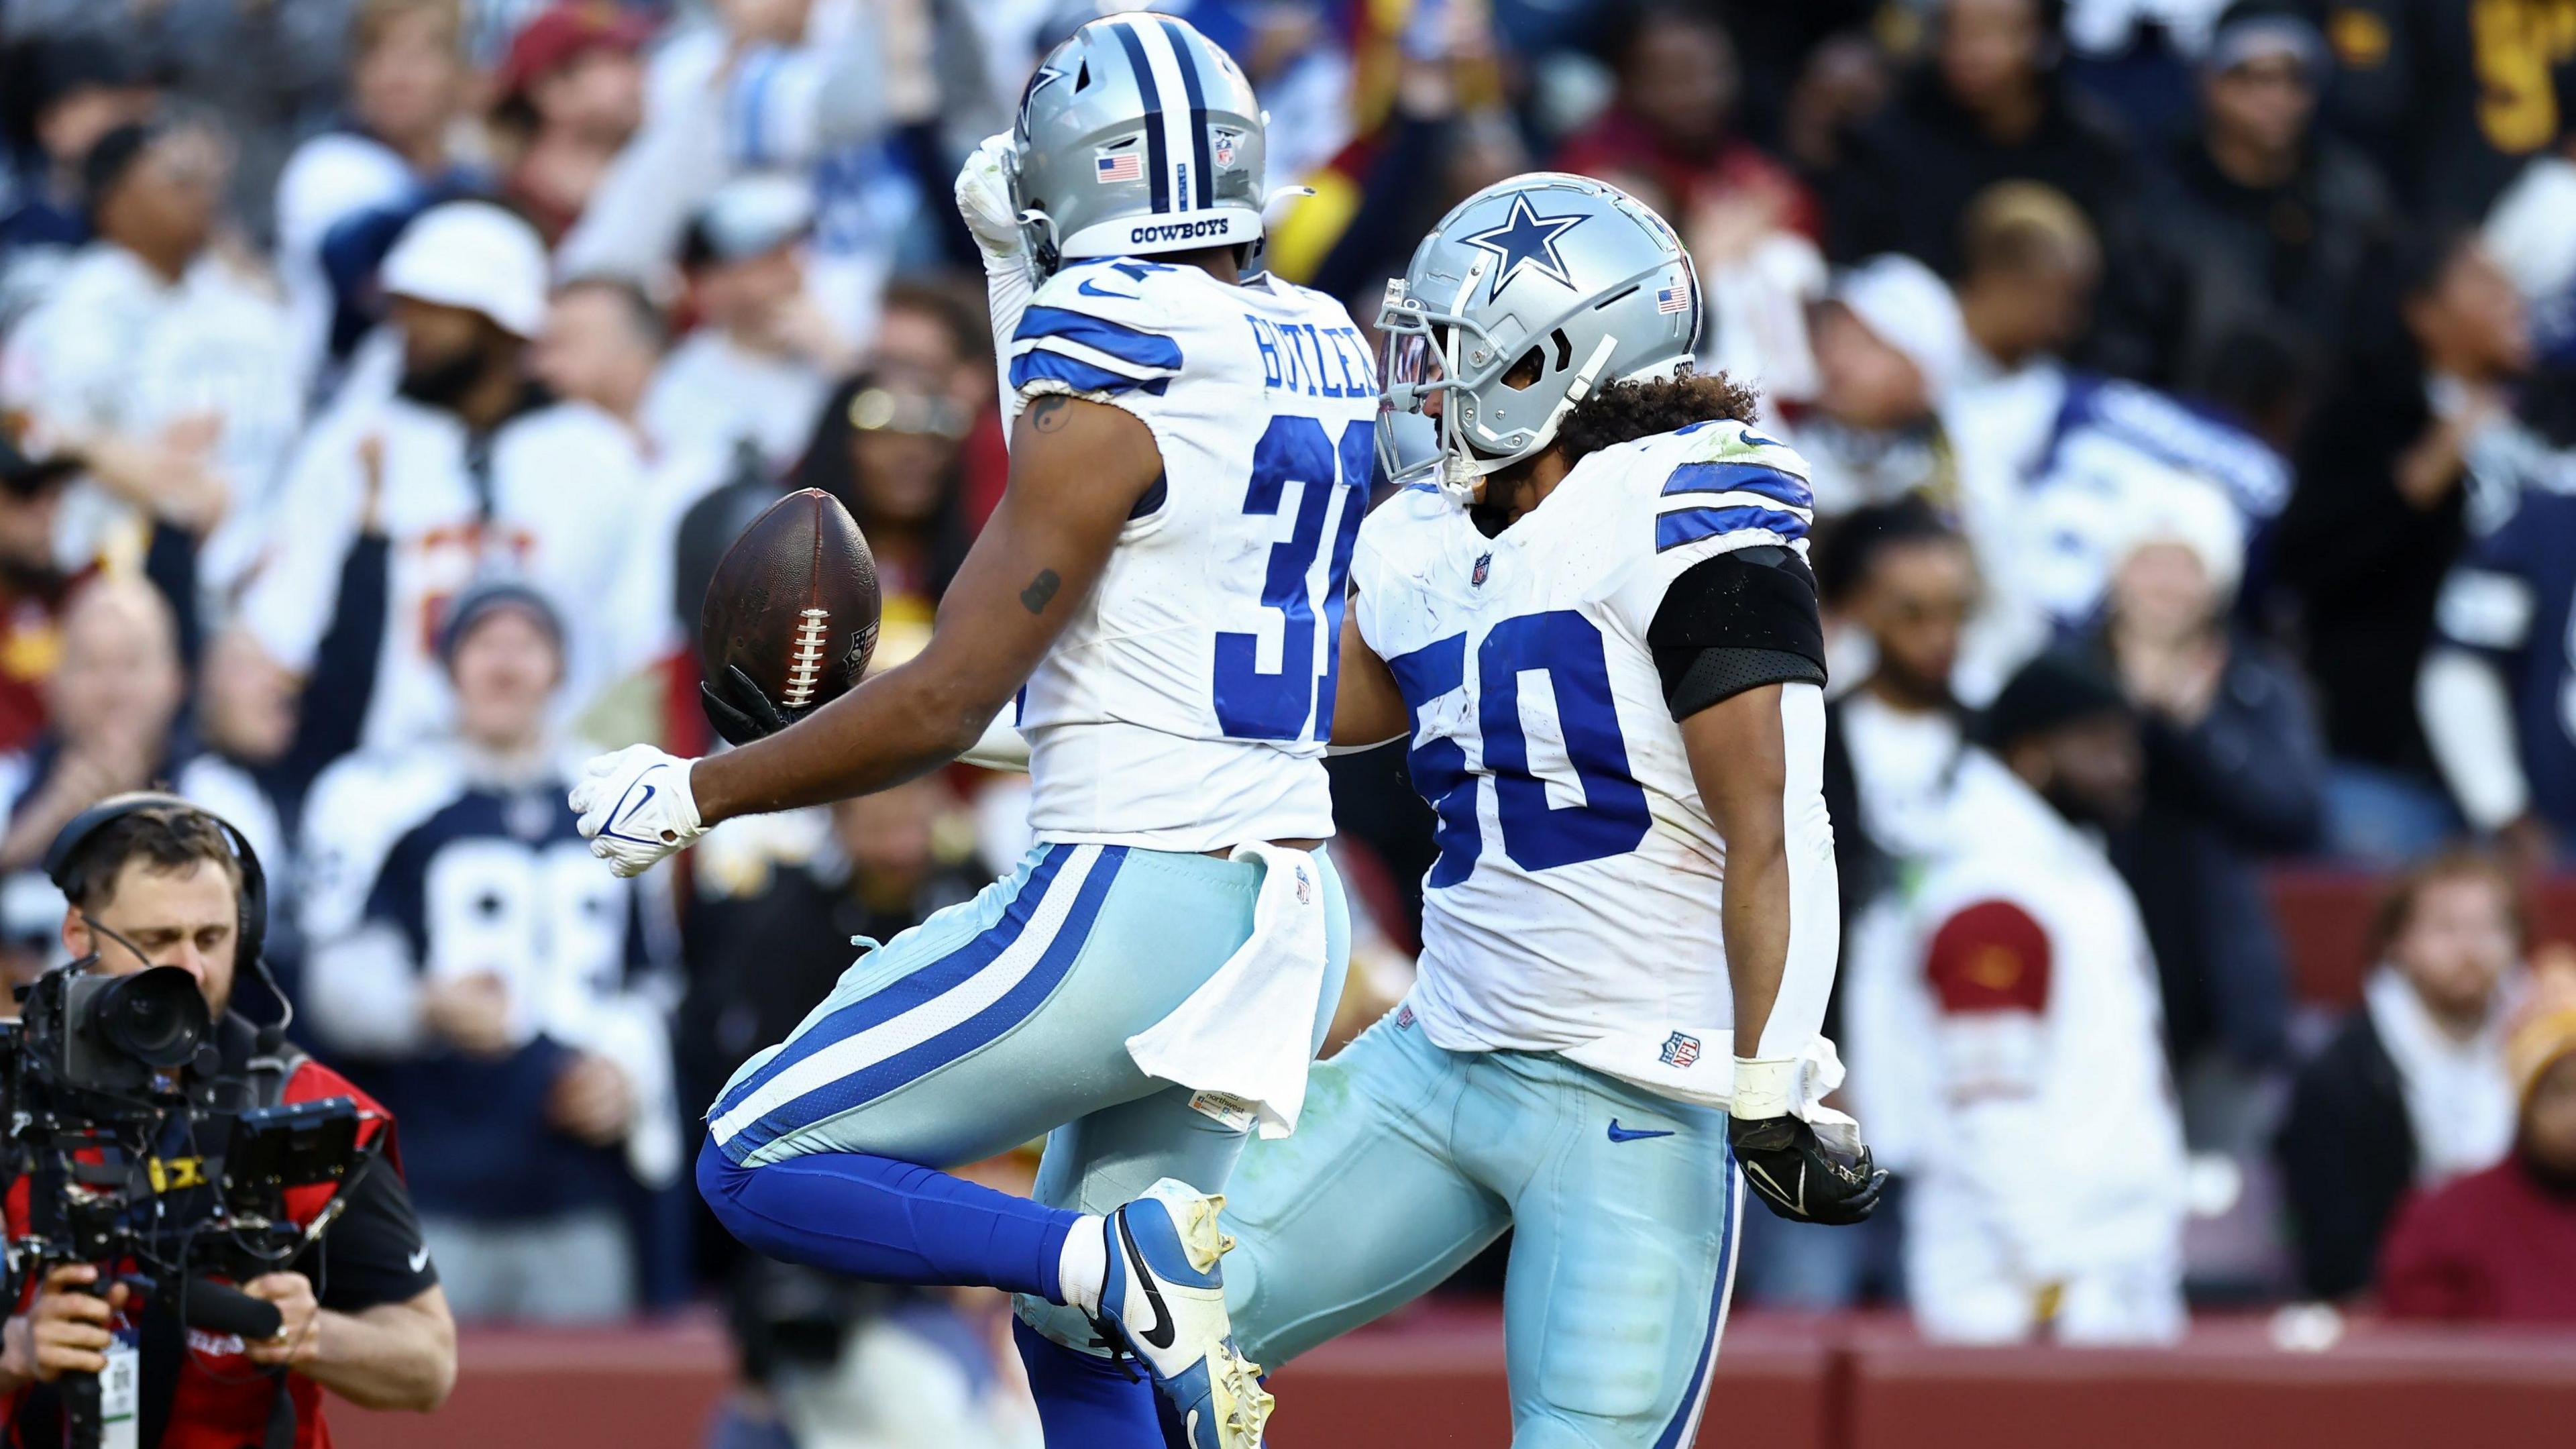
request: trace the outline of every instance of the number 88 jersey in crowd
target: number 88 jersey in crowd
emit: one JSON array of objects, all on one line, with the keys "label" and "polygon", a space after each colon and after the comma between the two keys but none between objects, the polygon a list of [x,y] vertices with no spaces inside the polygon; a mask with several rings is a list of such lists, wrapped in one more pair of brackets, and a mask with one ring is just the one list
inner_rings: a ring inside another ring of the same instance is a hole
[{"label": "number 88 jersey in crowd", "polygon": [[[1805,551],[1812,504],[1799,458],[1734,421],[1712,421],[1590,453],[1534,508],[1491,537],[1433,484],[1413,484],[1384,503],[1362,526],[1353,569],[1360,634],[1389,667],[1410,712],[1410,776],[1437,813],[1438,857],[1425,879],[1423,954],[1409,1008],[1435,1044],[1450,1050],[1560,1050],[1643,1039],[1668,1068],[1690,1068],[1705,1052],[1722,1090],[1732,1009],[1719,915],[1726,848],[1700,799],[1647,635],[1670,589],[1697,564],[1742,549]],[[1785,711],[1788,728],[1823,730],[1819,691],[1799,687]],[[1814,781],[1791,779],[1789,799],[1814,798]],[[1792,919],[1805,929],[1812,914],[1799,900]]]},{"label": "number 88 jersey in crowd", "polygon": [[1252,840],[1326,837],[1332,833],[1329,787],[1319,763],[1329,737],[1346,575],[1373,474],[1377,388],[1366,343],[1343,307],[1324,295],[1269,277],[1237,286],[1195,267],[1110,258],[1067,264],[1036,291],[1010,342],[1009,383],[1022,398],[1061,393],[1125,409],[1151,429],[1166,471],[1138,502],[1096,588],[1026,684],[1015,722],[1031,746],[1030,825],[1040,839],[1199,852]]}]

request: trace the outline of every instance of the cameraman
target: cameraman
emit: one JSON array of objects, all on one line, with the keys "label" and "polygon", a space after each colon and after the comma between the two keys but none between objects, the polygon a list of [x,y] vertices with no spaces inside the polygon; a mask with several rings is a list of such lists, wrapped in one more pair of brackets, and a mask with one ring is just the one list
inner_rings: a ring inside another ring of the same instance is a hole
[{"label": "cameraman", "polygon": [[[277,1307],[284,1325],[273,1339],[248,1345],[235,1336],[180,1329],[171,1303],[145,1301],[133,1315],[141,1331],[142,1444],[171,1449],[306,1449],[328,1443],[319,1408],[322,1386],[368,1408],[428,1411],[443,1401],[455,1374],[454,1327],[396,1163],[379,1160],[348,1187],[347,1209],[289,1271],[269,1272],[239,1286]],[[277,1048],[244,1019],[229,1014],[243,901],[243,869],[224,826],[208,812],[176,802],[138,807],[95,828],[62,868],[68,902],[61,940],[75,958],[97,958],[93,969],[117,975],[174,964],[197,978],[210,1009],[224,1077],[271,1085],[261,1096],[285,1103],[349,1096],[367,1113],[360,1140],[391,1134],[392,1122],[342,1078],[290,1047]],[[0,1392],[7,1393],[11,1444],[52,1443],[60,1413],[48,1386],[62,1374],[103,1370],[113,1312],[136,1310],[138,1294],[118,1283],[103,1298],[78,1290],[99,1280],[97,1266],[75,1265],[53,1269],[0,1337]],[[317,1186],[288,1192],[288,1215],[309,1224],[341,1189]],[[8,1185],[5,1219],[12,1240],[27,1232],[27,1182]]]}]

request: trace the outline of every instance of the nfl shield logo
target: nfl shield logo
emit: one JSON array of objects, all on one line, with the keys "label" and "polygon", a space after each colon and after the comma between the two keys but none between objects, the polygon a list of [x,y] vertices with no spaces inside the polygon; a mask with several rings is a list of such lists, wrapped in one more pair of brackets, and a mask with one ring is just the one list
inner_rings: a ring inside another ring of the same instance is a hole
[{"label": "nfl shield logo", "polygon": [[1295,870],[1297,899],[1301,905],[1310,904],[1312,899],[1311,880],[1302,865]]},{"label": "nfl shield logo", "polygon": [[1231,166],[1235,160],[1236,134],[1228,131],[1216,131],[1213,136],[1211,153],[1214,164],[1221,166]]},{"label": "nfl shield logo", "polygon": [[1471,586],[1480,587],[1487,581],[1493,554],[1489,551],[1479,556],[1473,566],[1471,576]]},{"label": "nfl shield logo", "polygon": [[1412,1026],[1415,1019],[1411,1006],[1407,1004],[1400,1008],[1395,1023],[1398,1029],[1406,1029]]},{"label": "nfl shield logo", "polygon": [[1686,1068],[1694,1064],[1701,1056],[1701,1043],[1697,1038],[1676,1030],[1661,1047],[1660,1057],[1661,1063],[1679,1068]]}]

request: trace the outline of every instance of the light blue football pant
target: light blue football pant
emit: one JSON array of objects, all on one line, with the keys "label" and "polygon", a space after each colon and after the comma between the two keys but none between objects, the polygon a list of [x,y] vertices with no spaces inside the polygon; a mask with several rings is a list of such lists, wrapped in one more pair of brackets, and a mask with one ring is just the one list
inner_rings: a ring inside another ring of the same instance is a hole
[{"label": "light blue football pant", "polygon": [[1223,1263],[1235,1335],[1246,1356],[1272,1370],[1316,1345],[1372,1320],[1434,1288],[1509,1227],[1514,1230],[1503,1299],[1515,1449],[1679,1449],[1695,1434],[1730,1292],[1743,1189],[1727,1146],[1725,1113],[1659,1096],[1545,1053],[1443,1051],[1401,1008],[1314,1072],[1295,1134],[1251,1144],[1228,1190],[1227,1226],[1241,1241]]},{"label": "light blue football pant", "polygon": [[[1191,1107],[1192,1091],[1141,1073],[1124,1043],[1171,1012],[1249,938],[1263,867],[1204,855],[1061,843],[1036,845],[1010,876],[862,956],[788,1039],[739,1068],[709,1115],[714,1146],[736,1165],[755,1167],[816,1153],[866,1153],[942,1169],[983,1159],[1047,1135],[1036,1196],[1048,1205],[1096,1212],[1117,1206],[1166,1175],[1208,1192],[1223,1190],[1247,1133]],[[1340,994],[1350,938],[1343,886],[1325,851],[1314,853],[1327,909],[1328,969],[1313,1031],[1319,1045]]]}]

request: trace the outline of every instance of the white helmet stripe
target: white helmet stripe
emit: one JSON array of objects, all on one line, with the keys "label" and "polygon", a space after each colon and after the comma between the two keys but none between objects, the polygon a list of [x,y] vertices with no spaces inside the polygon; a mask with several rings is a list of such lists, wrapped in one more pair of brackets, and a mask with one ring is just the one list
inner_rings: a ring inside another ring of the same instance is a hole
[{"label": "white helmet stripe", "polygon": [[1151,148],[1165,170],[1157,177],[1155,210],[1192,209],[1194,141],[1190,134],[1191,111],[1186,100],[1188,86],[1169,32],[1152,13],[1138,12],[1113,18],[1135,43],[1130,55],[1141,53],[1143,72],[1160,101],[1155,118],[1149,118],[1149,127],[1159,118],[1158,144]]}]

